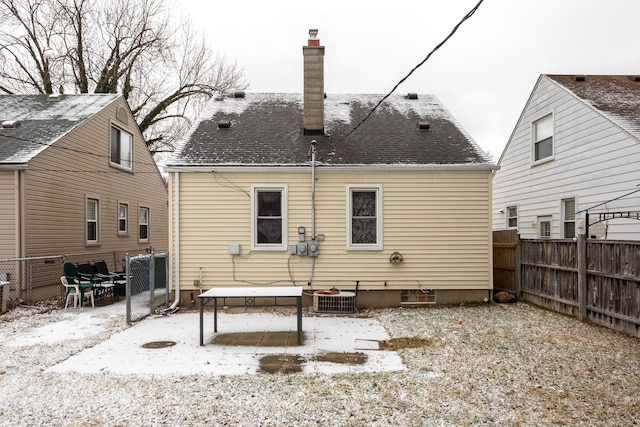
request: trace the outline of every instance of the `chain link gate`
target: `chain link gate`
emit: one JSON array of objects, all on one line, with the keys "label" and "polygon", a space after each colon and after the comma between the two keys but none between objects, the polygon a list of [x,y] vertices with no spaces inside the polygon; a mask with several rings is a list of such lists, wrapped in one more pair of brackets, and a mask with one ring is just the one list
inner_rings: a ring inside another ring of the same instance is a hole
[{"label": "chain link gate", "polygon": [[126,290],[126,320],[128,324],[141,320],[147,316],[154,313],[157,308],[163,306],[167,306],[169,302],[168,281],[168,253],[152,253],[150,254],[131,257],[126,253],[125,260]]}]

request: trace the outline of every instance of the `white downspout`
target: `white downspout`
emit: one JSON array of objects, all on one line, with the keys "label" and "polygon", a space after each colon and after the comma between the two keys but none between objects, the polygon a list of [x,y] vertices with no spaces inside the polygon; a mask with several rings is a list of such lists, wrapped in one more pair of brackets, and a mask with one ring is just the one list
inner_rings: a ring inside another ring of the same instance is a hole
[{"label": "white downspout", "polygon": [[174,172],[174,246],[174,254],[173,258],[174,264],[175,290],[175,300],[169,308],[174,309],[177,307],[180,301],[180,272],[179,268],[180,262],[180,224],[179,217],[180,187],[179,172]]},{"label": "white downspout", "polygon": [[[311,166],[312,170],[311,177],[312,181],[311,186],[311,236],[312,240],[316,240],[315,218],[316,214],[315,209],[315,183],[316,179],[315,177],[316,155],[316,147],[315,149],[316,140],[311,140],[311,151],[312,155]],[[314,273],[315,267],[316,257],[312,257],[312,262],[310,275],[308,281],[308,285],[311,285],[312,280]]]},{"label": "white downspout", "polygon": [[316,139],[311,141],[312,146],[311,151],[312,149],[312,158],[311,163],[312,171],[311,202],[312,203],[311,208],[311,216],[312,214],[311,221],[312,223],[311,236],[314,241],[316,239],[315,220],[315,214],[316,216],[315,207],[315,175],[316,153],[316,149],[315,147],[316,143]]}]

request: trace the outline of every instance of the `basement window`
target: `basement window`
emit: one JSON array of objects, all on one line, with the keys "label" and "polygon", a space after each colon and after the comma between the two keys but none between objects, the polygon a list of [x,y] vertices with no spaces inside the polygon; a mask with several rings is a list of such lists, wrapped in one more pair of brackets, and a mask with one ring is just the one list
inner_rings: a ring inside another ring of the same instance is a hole
[{"label": "basement window", "polygon": [[436,291],[432,289],[418,289],[416,290],[401,290],[401,304],[436,304]]}]

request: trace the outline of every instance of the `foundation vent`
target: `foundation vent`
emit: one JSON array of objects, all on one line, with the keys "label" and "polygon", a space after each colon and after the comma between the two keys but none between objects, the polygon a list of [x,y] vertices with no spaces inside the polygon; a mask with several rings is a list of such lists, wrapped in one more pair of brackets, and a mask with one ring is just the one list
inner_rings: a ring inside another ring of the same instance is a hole
[{"label": "foundation vent", "polygon": [[313,310],[318,313],[333,313],[346,314],[355,312],[355,292],[345,292],[339,291],[335,292],[327,291],[316,291],[313,296]]}]

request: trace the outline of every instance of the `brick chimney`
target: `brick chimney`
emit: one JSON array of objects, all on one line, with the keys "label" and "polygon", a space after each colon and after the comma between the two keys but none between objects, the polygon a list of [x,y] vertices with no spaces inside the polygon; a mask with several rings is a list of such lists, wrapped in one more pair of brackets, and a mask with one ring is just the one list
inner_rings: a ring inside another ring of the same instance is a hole
[{"label": "brick chimney", "polygon": [[303,126],[305,135],[320,135],[324,134],[324,46],[320,46],[320,42],[317,37],[318,29],[310,29],[308,42],[307,46],[303,46],[304,72],[303,115]]}]

